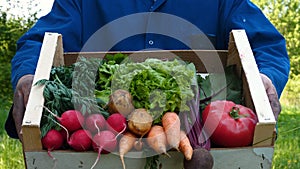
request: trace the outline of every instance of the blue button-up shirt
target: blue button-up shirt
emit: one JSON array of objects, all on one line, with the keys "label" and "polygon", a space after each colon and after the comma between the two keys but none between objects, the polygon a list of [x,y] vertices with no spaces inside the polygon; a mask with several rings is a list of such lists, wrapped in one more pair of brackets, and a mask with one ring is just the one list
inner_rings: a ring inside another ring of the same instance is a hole
[{"label": "blue button-up shirt", "polygon": [[41,17],[33,27],[19,39],[18,44],[17,52],[12,61],[12,80],[13,88],[15,88],[19,78],[26,74],[34,74],[43,38],[45,32],[57,32],[63,35],[64,52],[95,51],[112,50],[121,51],[153,49],[209,49],[213,48],[218,49],[227,49],[228,45],[229,32],[233,29],[245,29],[255,56],[260,72],[266,74],[272,81],[280,95],[287,81],[289,72],[289,60],[287,54],[285,40],[282,36],[255,5],[248,0],[56,0],[51,11],[48,15]]}]

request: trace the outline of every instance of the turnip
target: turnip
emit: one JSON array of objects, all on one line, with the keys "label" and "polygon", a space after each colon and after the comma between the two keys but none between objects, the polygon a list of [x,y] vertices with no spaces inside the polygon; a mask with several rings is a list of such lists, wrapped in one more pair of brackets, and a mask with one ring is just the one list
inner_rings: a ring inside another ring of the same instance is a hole
[{"label": "turnip", "polygon": [[111,130],[112,132],[121,134],[122,133],[126,130],[127,126],[126,119],[122,114],[116,113],[111,115],[107,118],[107,128]]},{"label": "turnip", "polygon": [[79,129],[72,133],[69,140],[68,139],[68,143],[72,149],[73,148],[76,151],[86,151],[90,149],[92,145],[92,136],[89,130]]},{"label": "turnip", "polygon": [[103,115],[99,114],[91,114],[87,116],[85,120],[85,129],[89,130],[92,133],[96,133],[101,131],[98,130],[104,130],[106,127],[106,121]]},{"label": "turnip", "polygon": [[142,137],[150,131],[152,125],[153,119],[151,115],[150,115],[146,109],[141,108],[139,109],[135,109],[128,117],[128,126],[129,130],[135,134],[140,136]]},{"label": "turnip", "polygon": [[106,154],[111,152],[115,150],[117,146],[117,141],[116,137],[114,133],[108,130],[104,130],[99,133],[96,134],[93,138],[92,146],[94,151],[97,152],[98,152],[98,154],[97,158],[95,162],[91,168],[94,168],[99,160],[100,158],[100,154]]},{"label": "turnip", "polygon": [[54,162],[54,167],[52,168],[55,168],[56,164],[56,158],[51,155],[51,151],[54,150],[60,149],[63,145],[64,141],[63,137],[60,132],[54,129],[50,129],[46,134],[41,140],[43,148],[47,149],[47,151],[48,155],[52,158]]},{"label": "turnip", "polygon": [[110,114],[117,113],[119,113],[126,117],[134,110],[134,107],[132,102],[132,98],[131,94],[127,91],[122,89],[119,89],[115,91],[110,95],[108,106],[108,110]]}]

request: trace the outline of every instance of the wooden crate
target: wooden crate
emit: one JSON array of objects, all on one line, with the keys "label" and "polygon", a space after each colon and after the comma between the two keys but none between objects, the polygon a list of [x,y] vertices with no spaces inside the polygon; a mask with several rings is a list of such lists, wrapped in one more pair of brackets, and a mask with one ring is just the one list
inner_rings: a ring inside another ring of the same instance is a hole
[{"label": "wooden crate", "polygon": [[[253,109],[256,113],[259,121],[256,126],[252,146],[236,148],[212,148],[211,152],[214,158],[214,168],[230,169],[235,168],[271,168],[274,146],[274,130],[276,122],[255,61],[251,48],[244,30],[233,30],[230,35],[229,46],[228,50],[224,51],[206,50],[179,50],[157,51],[148,51],[132,52],[120,51],[123,53],[131,54],[138,60],[144,59],[148,57],[152,57],[165,58],[177,56],[183,56],[181,59],[195,63],[198,72],[214,72],[219,70],[220,66],[212,66],[207,70],[206,64],[214,65],[217,59],[224,66],[237,65],[237,73],[241,78],[243,82],[243,96],[245,99],[245,105]],[[32,87],[22,125],[24,157],[27,168],[53,168],[53,161],[42,148],[41,140],[40,123],[43,109],[42,106],[44,102],[43,95],[43,86],[32,86]],[[62,35],[55,33],[46,33],[44,39],[34,79],[33,84],[42,79],[49,79],[51,66],[66,65],[74,63],[79,55],[83,55],[87,57],[104,57],[106,53],[96,52],[98,53],[63,53],[62,44]],[[58,159],[56,168],[90,168],[96,159],[97,154],[91,151],[85,152],[75,152],[71,150],[52,151],[53,156]],[[161,168],[165,169],[172,168],[183,168],[183,157],[181,153],[175,152],[170,152],[172,158],[168,158],[163,155],[160,156]],[[121,161],[116,153],[102,155],[96,167],[101,168],[121,168]],[[130,152],[125,159],[128,168],[137,169],[143,168],[146,161],[141,152]],[[170,56],[170,52],[175,55]]]}]

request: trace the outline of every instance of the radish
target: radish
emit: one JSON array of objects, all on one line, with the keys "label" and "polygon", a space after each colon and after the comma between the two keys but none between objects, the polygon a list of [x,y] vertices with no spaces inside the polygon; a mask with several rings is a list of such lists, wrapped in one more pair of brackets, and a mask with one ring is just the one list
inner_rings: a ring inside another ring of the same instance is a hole
[{"label": "radish", "polygon": [[73,148],[76,151],[85,151],[90,149],[92,145],[92,136],[89,130],[79,129],[71,134],[70,139],[69,138],[68,143],[72,149]]},{"label": "radish", "polygon": [[99,130],[97,129],[102,130],[106,128],[106,121],[103,115],[99,114],[90,114],[86,117],[85,122],[85,128],[91,132],[92,133],[96,133],[101,131],[97,131]]},{"label": "radish", "polygon": [[[60,123],[57,122],[53,119],[48,116],[46,116],[50,119],[65,130],[65,135],[68,145],[72,147],[74,150],[78,151],[82,151],[87,150],[91,147],[92,141],[91,139],[92,137],[91,133],[87,130],[82,129],[82,125],[80,124],[84,124],[84,117],[81,113],[81,112],[74,110],[69,110],[64,112],[61,117],[56,116],[55,114],[51,112],[48,108],[44,107],[47,111],[55,117]],[[70,132],[72,132],[73,130],[73,133],[70,138]],[[59,133],[63,133],[62,131]],[[74,125],[71,124],[75,123],[74,124]]]},{"label": "radish", "polygon": [[61,123],[60,124],[67,128],[68,131],[71,132],[75,131],[82,128],[82,126],[84,123],[84,117],[80,111],[74,110],[67,110],[59,117],[56,116],[57,120]]},{"label": "radish", "polygon": [[64,141],[63,142],[63,147],[62,145],[61,149],[65,149],[69,148],[69,145],[67,141],[68,139],[68,135],[67,130],[62,127],[62,129],[58,131],[60,132],[62,136]]},{"label": "radish", "polygon": [[63,146],[64,140],[62,134],[58,131],[54,129],[50,129],[42,139],[41,138],[42,145],[47,151],[48,155],[52,158],[54,162],[54,167],[52,168],[55,168],[56,164],[56,158],[52,156],[50,152],[53,150],[55,150],[59,149]]},{"label": "radish", "polygon": [[56,150],[62,147],[64,140],[62,134],[58,131],[54,129],[50,129],[45,136],[41,139],[43,147],[49,151],[47,152],[54,150]]},{"label": "radish", "polygon": [[49,110],[47,107],[43,106],[46,110],[58,120],[61,125],[65,127],[68,131],[68,132],[72,132],[82,128],[82,127],[84,124],[84,117],[80,111],[74,110],[68,110],[62,113],[61,117],[58,116]]},{"label": "radish", "polygon": [[107,124],[108,130],[109,128],[112,132],[116,133],[116,132],[120,134],[124,132],[126,130],[127,126],[126,119],[122,114],[118,113],[113,113],[115,114],[111,114],[107,119],[107,122],[108,126]]},{"label": "radish", "polygon": [[112,131],[108,130],[104,130],[99,133],[96,134],[93,138],[92,146],[94,151],[97,152],[98,152],[98,154],[97,158],[95,162],[91,168],[94,168],[99,160],[100,158],[100,154],[106,154],[111,152],[115,150],[117,146],[117,140],[115,135]]}]

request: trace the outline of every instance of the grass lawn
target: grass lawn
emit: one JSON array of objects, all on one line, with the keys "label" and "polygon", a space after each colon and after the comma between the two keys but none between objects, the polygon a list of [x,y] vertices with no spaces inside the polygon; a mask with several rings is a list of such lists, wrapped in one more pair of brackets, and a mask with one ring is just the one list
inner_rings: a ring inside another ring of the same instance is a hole
[{"label": "grass lawn", "polygon": [[[300,145],[299,147],[300,139],[300,123],[299,125],[300,117],[300,108],[288,107],[283,106],[283,110],[279,118],[278,124],[279,128],[279,135],[275,145],[275,150],[273,162],[273,169],[300,169]],[[3,126],[5,121],[6,115],[9,109],[9,104],[1,101],[0,120],[0,169],[21,169],[25,168],[22,152],[22,148],[20,142],[16,140],[8,138],[4,130]]]},{"label": "grass lawn", "polygon": [[300,108],[290,107],[283,107],[283,111],[278,121],[279,131],[278,139],[275,144],[275,150],[273,162],[273,168],[276,169],[299,169],[300,167],[300,112]]}]

